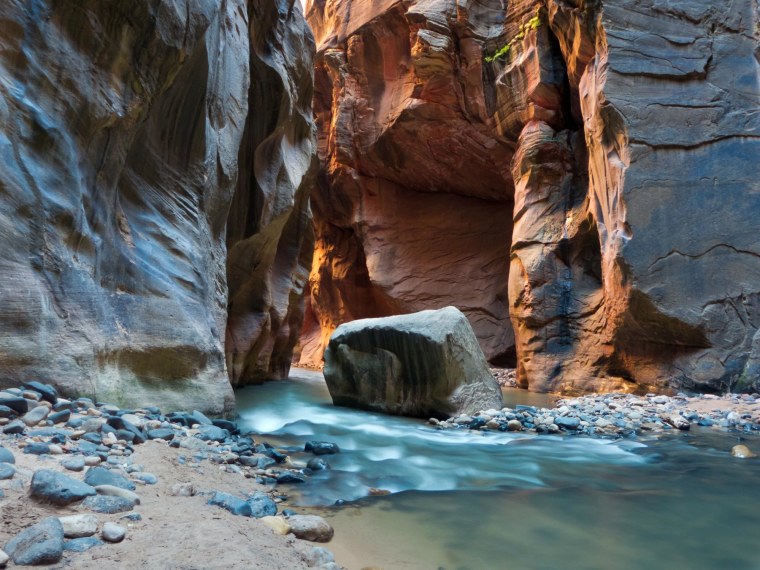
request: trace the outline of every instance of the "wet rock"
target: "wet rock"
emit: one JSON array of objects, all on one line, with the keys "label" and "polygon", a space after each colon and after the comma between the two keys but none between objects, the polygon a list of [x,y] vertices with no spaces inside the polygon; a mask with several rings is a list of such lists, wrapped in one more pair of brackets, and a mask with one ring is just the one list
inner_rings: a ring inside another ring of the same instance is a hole
[{"label": "wet rock", "polygon": [[191,420],[191,423],[195,423],[201,425],[213,425],[212,420],[205,415],[201,412],[195,409],[189,416],[189,420]]},{"label": "wet rock", "polygon": [[135,484],[125,477],[111,470],[101,467],[90,467],[85,474],[84,482],[94,487],[104,485],[109,485],[132,491],[136,489]]},{"label": "wet rock", "polygon": [[330,442],[314,441],[310,441],[305,444],[304,449],[306,452],[310,452],[316,455],[336,454],[340,452],[339,446],[337,444]]},{"label": "wet rock", "polygon": [[108,522],[103,525],[101,536],[104,541],[111,543],[117,543],[123,541],[126,535],[126,528],[113,522]]},{"label": "wet rock", "polygon": [[5,545],[4,550],[17,565],[24,565],[28,566],[50,564],[55,564],[62,558],[64,537],[63,528],[59,520],[53,516],[25,529],[18,534]]},{"label": "wet rock", "polygon": [[34,473],[31,483],[30,494],[33,498],[41,501],[48,502],[58,506],[64,506],[81,500],[96,495],[96,490],[91,486],[58,472],[50,470],[39,470]]},{"label": "wet rock", "polygon": [[309,460],[307,464],[307,468],[313,471],[318,471],[323,470],[330,469],[329,464],[323,459],[319,457],[316,457]]},{"label": "wet rock", "polygon": [[276,515],[277,511],[277,506],[273,499],[270,498],[267,494],[260,492],[256,492],[253,496],[246,500],[251,508],[251,516],[257,518]]},{"label": "wet rock", "polygon": [[739,458],[751,458],[756,457],[756,454],[751,451],[747,446],[739,444],[733,447],[731,451],[731,456]]},{"label": "wet rock", "polygon": [[576,417],[562,416],[556,418],[554,423],[560,428],[571,430],[577,430],[580,426],[580,419]]},{"label": "wet rock", "polygon": [[314,542],[329,542],[332,538],[334,534],[333,528],[322,517],[314,515],[294,515],[287,518],[287,522],[291,528],[291,532],[298,538]]},{"label": "wet rock", "polygon": [[203,425],[198,427],[198,438],[204,441],[212,441],[223,442],[230,437],[230,432],[226,430],[213,425]]},{"label": "wet rock", "polygon": [[88,514],[79,514],[58,518],[63,528],[65,538],[78,538],[92,536],[97,532],[99,522],[96,516]]},{"label": "wet rock", "polygon": [[114,514],[129,511],[134,508],[134,502],[126,498],[115,496],[97,495],[89,497],[83,502],[83,506],[91,511],[104,514]]},{"label": "wet rock", "polygon": [[678,414],[671,414],[664,418],[667,423],[673,427],[679,430],[686,431],[690,429],[690,422]]},{"label": "wet rock", "polygon": [[387,413],[421,417],[440,416],[447,417],[455,413],[473,413],[486,408],[502,408],[503,402],[500,388],[490,371],[467,318],[453,306],[444,309],[376,319],[363,319],[340,325],[332,335],[325,353],[324,375],[334,404],[367,409]]},{"label": "wet rock", "polygon": [[281,484],[302,483],[306,482],[306,477],[302,473],[295,471],[289,471],[284,471],[277,475],[276,482]]},{"label": "wet rock", "polygon": [[56,412],[48,415],[48,419],[54,424],[65,423],[69,421],[71,417],[71,410],[61,410],[63,411]]}]

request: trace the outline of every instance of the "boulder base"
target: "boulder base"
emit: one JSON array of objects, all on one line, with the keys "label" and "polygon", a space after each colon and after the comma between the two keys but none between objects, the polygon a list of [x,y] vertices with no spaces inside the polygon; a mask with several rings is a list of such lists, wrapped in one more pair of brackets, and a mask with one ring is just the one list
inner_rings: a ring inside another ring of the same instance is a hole
[{"label": "boulder base", "polygon": [[447,417],[460,413],[473,413],[479,410],[502,407],[503,401],[499,386],[490,372],[485,358],[467,318],[455,307],[390,317],[358,320],[339,326],[330,339],[325,355],[324,375],[334,404],[394,414],[421,417]]}]

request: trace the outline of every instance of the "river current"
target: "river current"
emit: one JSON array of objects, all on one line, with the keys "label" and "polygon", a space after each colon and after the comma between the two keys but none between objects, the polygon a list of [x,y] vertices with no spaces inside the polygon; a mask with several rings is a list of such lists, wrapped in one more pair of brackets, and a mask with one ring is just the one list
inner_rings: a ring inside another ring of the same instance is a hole
[{"label": "river current", "polygon": [[[333,525],[337,534],[328,547],[336,553],[337,561],[352,570],[375,565],[384,569],[601,569],[693,569],[760,570],[760,459],[738,460],[729,454],[738,436],[704,431],[647,438],[607,440],[584,437],[462,431],[439,431],[418,420],[383,415],[332,406],[321,372],[293,369],[290,380],[237,390],[241,428],[265,435],[267,440],[287,449],[295,464],[303,465],[313,456],[302,452],[306,440],[329,441],[339,444],[342,453],[324,456],[332,470],[313,474],[305,484],[284,486],[296,511],[317,511]],[[514,390],[504,392],[508,405],[525,404],[548,405],[547,397]],[[383,496],[370,496],[371,488],[391,492]],[[757,452],[760,441],[744,441]]]}]

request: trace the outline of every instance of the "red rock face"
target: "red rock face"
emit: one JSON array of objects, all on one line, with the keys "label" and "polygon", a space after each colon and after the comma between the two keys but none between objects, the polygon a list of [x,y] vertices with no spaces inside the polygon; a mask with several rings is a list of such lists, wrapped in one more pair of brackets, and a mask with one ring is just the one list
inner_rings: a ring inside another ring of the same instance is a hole
[{"label": "red rock face", "polygon": [[760,244],[756,231],[760,200],[755,157],[759,156],[758,89],[752,3],[692,1],[679,4],[627,0],[555,2],[314,1],[307,12],[318,44],[315,103],[322,169],[312,197],[317,241],[302,362],[316,362],[327,337],[339,322],[454,304],[468,315],[488,358],[516,353],[519,383],[535,390],[644,390],[656,388],[757,389],[760,336]]},{"label": "red rock face", "polygon": [[[483,55],[468,16],[445,2],[315,2],[306,10],[318,43],[315,104],[322,171],[312,197],[316,235],[316,249],[311,279],[311,312],[307,319],[301,362],[318,363],[327,338],[338,324],[358,318],[390,315],[455,305],[467,315],[488,358],[509,358],[514,349],[506,297],[513,192],[510,171],[512,145],[495,131],[495,123],[486,112],[483,75]],[[493,10],[489,16],[503,19],[503,11]]]}]

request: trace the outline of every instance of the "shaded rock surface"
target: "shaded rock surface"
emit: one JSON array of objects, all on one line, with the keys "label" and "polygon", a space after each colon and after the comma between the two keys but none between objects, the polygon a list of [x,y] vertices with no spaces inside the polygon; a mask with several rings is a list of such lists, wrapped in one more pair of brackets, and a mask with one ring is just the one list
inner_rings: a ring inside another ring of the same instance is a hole
[{"label": "shaded rock surface", "polygon": [[52,564],[57,563],[63,555],[64,539],[63,527],[58,519],[54,517],[50,517],[25,529],[8,542],[4,547],[4,551],[8,554],[15,564],[25,566]]},{"label": "shaded rock surface", "polygon": [[503,402],[500,387],[488,369],[487,363],[466,317],[454,307],[386,318],[358,320],[339,326],[331,338],[326,352],[324,375],[334,404],[380,411],[386,413],[423,417],[437,416],[446,417],[454,413],[473,413],[480,409],[501,408]]},{"label": "shaded rock surface", "polygon": [[310,108],[313,41],[300,11],[288,0],[168,1],[127,3],[5,2],[0,7],[0,151],[4,157],[0,180],[0,321],[0,387],[30,377],[55,385],[62,394],[80,393],[130,406],[158,403],[167,409],[188,408],[219,415],[235,407],[230,384],[285,375],[296,333],[311,246],[307,194],[314,151]]},{"label": "shaded rock surface", "polygon": [[310,278],[310,302],[306,313],[300,359],[301,364],[319,364],[324,347],[336,326],[355,319],[387,316],[455,305],[466,314],[488,359],[514,361],[514,346],[506,295],[513,202],[509,165],[513,151],[508,140],[497,133],[485,103],[481,41],[498,30],[505,16],[501,2],[387,1],[382,2],[319,0],[310,3],[307,14],[317,42],[314,109],[317,120],[321,171],[312,194],[316,237],[314,264]]},{"label": "shaded rock surface", "polygon": [[315,101],[322,166],[312,198],[315,212],[316,250],[300,361],[315,364],[335,325],[357,318],[410,312],[448,297],[467,314],[488,358],[503,359],[514,350],[519,385],[540,391],[687,389],[756,391],[760,378],[760,250],[755,221],[760,211],[760,188],[754,156],[760,155],[756,45],[756,3],[700,0],[677,4],[657,1],[609,0],[605,2],[393,1],[314,0],[307,12],[318,46]]}]

